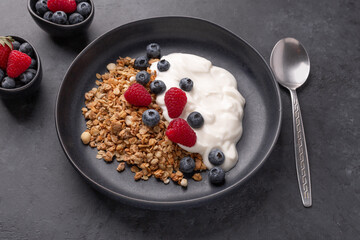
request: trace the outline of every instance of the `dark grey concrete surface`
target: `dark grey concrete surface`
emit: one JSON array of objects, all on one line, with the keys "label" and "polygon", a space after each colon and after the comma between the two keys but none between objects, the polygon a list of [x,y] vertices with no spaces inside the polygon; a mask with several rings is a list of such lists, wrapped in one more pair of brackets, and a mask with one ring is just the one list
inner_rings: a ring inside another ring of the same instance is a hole
[{"label": "dark grey concrete surface", "polygon": [[[0,0],[0,35],[17,35],[29,40],[37,49],[42,59],[44,74],[42,85],[37,95],[30,98],[6,101],[0,100],[0,239],[352,239],[360,239],[360,115],[359,111],[360,71],[360,0],[347,0],[292,1],[286,0],[261,1],[247,0],[224,0],[220,1],[202,0],[187,1],[169,0],[96,0],[96,12],[94,22],[85,36],[72,38],[65,41],[51,38],[34,23],[26,9],[26,0]],[[112,201],[90,188],[67,160],[58,141],[54,125],[54,108],[57,91],[65,72],[76,55],[90,42],[98,36],[115,27],[135,20],[164,15],[180,15],[200,17],[214,22],[232,31],[249,42],[268,60],[274,44],[281,38],[288,36],[296,37],[306,46],[311,58],[311,72],[308,83],[298,91],[304,121],[311,167],[313,196],[313,208],[303,209],[300,199],[295,170],[290,99],[288,92],[281,88],[283,104],[283,123],[279,139],[273,152],[263,167],[249,181],[230,196],[197,208],[167,212],[137,209]]]}]

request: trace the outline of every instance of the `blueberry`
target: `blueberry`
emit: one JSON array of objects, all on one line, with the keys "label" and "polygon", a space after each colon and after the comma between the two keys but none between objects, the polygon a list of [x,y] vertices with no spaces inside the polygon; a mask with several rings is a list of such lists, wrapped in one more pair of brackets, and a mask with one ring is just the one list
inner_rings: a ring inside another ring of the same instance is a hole
[{"label": "blueberry", "polygon": [[139,84],[146,85],[150,80],[150,74],[146,71],[141,71],[137,73],[136,76],[136,80]]},{"label": "blueberry", "polygon": [[190,173],[194,171],[195,167],[195,162],[193,158],[189,157],[185,157],[180,160],[179,168],[181,172],[186,173]]},{"label": "blueberry", "polygon": [[170,64],[167,60],[163,59],[159,61],[157,65],[158,70],[161,72],[167,71],[170,67]]},{"label": "blueberry", "polygon": [[30,72],[34,74],[35,76],[37,73],[38,72],[34,69],[30,69],[30,68],[26,70],[26,72]]},{"label": "blueberry", "polygon": [[5,74],[3,70],[1,68],[0,71],[0,83],[5,76]]},{"label": "blueberry", "polygon": [[187,118],[187,121],[192,128],[201,128],[203,126],[204,122],[204,120],[202,116],[199,112],[193,112],[189,114]]},{"label": "blueberry", "polygon": [[209,179],[211,183],[215,184],[219,184],[224,182],[225,178],[225,174],[224,170],[219,167],[213,167],[209,172]]},{"label": "blueberry", "polygon": [[53,13],[54,12],[48,11],[44,14],[43,18],[48,21],[52,21]]},{"label": "blueberry", "polygon": [[160,115],[159,114],[156,110],[152,109],[147,109],[142,115],[142,120],[144,124],[150,127],[154,127],[155,126],[159,123],[160,119]]},{"label": "blueberry", "polygon": [[150,91],[155,94],[159,94],[164,92],[166,90],[166,86],[164,82],[160,80],[157,80],[153,81],[150,85]]},{"label": "blueberry", "polygon": [[65,24],[67,20],[67,16],[65,12],[61,11],[58,11],[54,13],[52,17],[52,22],[59,24]]},{"label": "blueberry", "polygon": [[21,44],[19,48],[19,51],[26,54],[30,56],[33,54],[33,49],[29,43],[25,42],[26,43]]},{"label": "blueberry", "polygon": [[91,10],[91,5],[89,3],[85,2],[82,2],[78,4],[77,7],[77,12],[83,16],[83,17],[87,17],[90,14]]},{"label": "blueberry", "polygon": [[40,15],[42,16],[48,11],[49,11],[48,7],[47,6],[47,1],[45,0],[40,0],[36,2],[35,7],[35,8]]},{"label": "blueberry", "polygon": [[15,88],[15,81],[14,79],[9,77],[5,77],[1,83],[1,87],[8,89]]},{"label": "blueberry", "polygon": [[17,41],[13,41],[15,42],[12,42],[13,48],[13,50],[19,50],[21,44]]},{"label": "blueberry", "polygon": [[146,49],[147,53],[147,56],[150,58],[160,58],[161,52],[160,45],[156,43],[152,43],[148,45],[147,45]]},{"label": "blueberry", "polygon": [[82,22],[84,19],[84,17],[78,13],[74,13],[70,15],[69,19],[69,23],[72,24],[76,24]]},{"label": "blueberry", "polygon": [[189,78],[183,78],[182,80],[181,78],[179,85],[182,90],[185,91],[190,92],[193,87],[193,81]]},{"label": "blueberry", "polygon": [[76,0],[76,4],[78,4],[82,2],[86,2],[88,0]]},{"label": "blueberry", "polygon": [[225,156],[223,152],[221,150],[217,149],[212,149],[209,154],[208,157],[210,162],[214,165],[220,165],[224,162],[225,158]]},{"label": "blueberry", "polygon": [[148,60],[146,56],[141,56],[137,58],[136,57],[134,64],[134,68],[141,70],[146,70],[146,69],[148,65]]},{"label": "blueberry", "polygon": [[35,59],[31,59],[31,66],[30,64],[29,69],[36,69],[37,61]]},{"label": "blueberry", "polygon": [[35,74],[33,74],[33,73],[29,71],[26,71],[19,76],[19,81],[24,84],[26,84],[32,80],[34,78]]}]

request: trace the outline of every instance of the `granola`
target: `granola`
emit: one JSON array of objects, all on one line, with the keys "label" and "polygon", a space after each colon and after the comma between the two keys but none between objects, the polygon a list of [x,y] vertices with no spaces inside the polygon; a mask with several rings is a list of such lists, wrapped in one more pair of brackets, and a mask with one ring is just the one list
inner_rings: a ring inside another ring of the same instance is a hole
[{"label": "granola", "polygon": [[[156,95],[151,93],[152,103],[147,107],[137,107],[130,104],[125,100],[124,95],[129,86],[135,83],[135,76],[139,70],[134,69],[134,59],[127,57],[125,58],[119,58],[116,63],[111,63],[107,65],[108,72],[104,74],[97,74],[96,87],[85,93],[85,107],[81,109],[86,121],[87,130],[82,134],[81,138],[84,144],[89,144],[90,147],[97,148],[98,152],[96,158],[101,159],[107,162],[112,162],[115,158],[119,163],[117,167],[117,171],[122,172],[125,168],[125,162],[134,174],[134,180],[147,180],[152,176],[168,184],[170,179],[185,188],[189,182],[179,170],[179,163],[182,158],[186,156],[192,157],[195,161],[196,165],[194,174],[192,178],[197,181],[202,180],[200,171],[207,170],[200,154],[187,152],[168,139],[165,133],[168,123],[162,115],[162,110],[156,103]],[[142,113],[148,109],[154,109],[160,113],[160,123],[154,127],[149,127],[143,124],[142,119]],[[144,87],[148,90],[151,82],[155,79],[156,75],[148,67],[147,71],[151,74],[151,81]],[[149,64],[159,60],[157,59],[150,59]]]}]

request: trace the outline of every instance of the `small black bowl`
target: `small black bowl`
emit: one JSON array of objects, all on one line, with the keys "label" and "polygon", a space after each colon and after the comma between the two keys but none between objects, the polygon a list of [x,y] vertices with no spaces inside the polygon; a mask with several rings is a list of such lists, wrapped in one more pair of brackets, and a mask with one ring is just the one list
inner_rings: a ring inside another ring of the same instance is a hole
[{"label": "small black bowl", "polygon": [[94,16],[95,9],[94,4],[92,0],[87,0],[90,4],[92,9],[89,16],[83,21],[77,24],[69,25],[64,25],[58,24],[48,21],[41,17],[36,13],[35,5],[38,0],[28,0],[28,10],[30,14],[38,26],[51,35],[57,37],[66,37],[76,35],[85,31],[89,27],[93,20]]},{"label": "small black bowl", "polygon": [[32,47],[34,51],[32,58],[36,59],[37,63],[36,74],[32,80],[23,86],[15,88],[9,89],[7,89],[0,87],[0,96],[3,98],[7,98],[24,97],[30,95],[38,90],[39,87],[42,79],[42,70],[40,57],[38,53],[32,44],[28,41],[20,37],[15,36],[11,36],[14,40],[20,42],[21,44],[25,42],[29,43]]}]

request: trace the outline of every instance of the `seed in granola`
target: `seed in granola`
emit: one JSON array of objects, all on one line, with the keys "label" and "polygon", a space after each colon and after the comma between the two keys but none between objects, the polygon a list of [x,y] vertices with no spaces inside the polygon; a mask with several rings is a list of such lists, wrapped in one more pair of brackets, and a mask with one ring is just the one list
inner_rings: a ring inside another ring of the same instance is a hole
[{"label": "seed in granola", "polygon": [[143,175],[143,172],[141,171],[138,172],[137,171],[134,177],[135,180],[139,180]]},{"label": "seed in granola", "polygon": [[116,69],[116,65],[113,63],[111,63],[107,65],[107,69],[110,71],[112,71]]},{"label": "seed in granola", "polygon": [[201,181],[202,179],[202,177],[200,173],[196,173],[191,177],[196,181]]},{"label": "seed in granola", "polygon": [[156,165],[159,161],[159,160],[155,158],[156,159],[151,160],[150,164],[151,162],[151,165]]},{"label": "seed in granola", "polygon": [[188,183],[187,179],[185,178],[183,178],[180,183],[181,186],[183,187],[187,187]]},{"label": "seed in granola", "polygon": [[84,145],[85,143],[85,145],[89,144],[91,136],[92,135],[88,132],[86,131],[81,134],[81,139]]},{"label": "seed in granola", "polygon": [[131,168],[131,172],[134,172],[135,173],[140,171],[138,167],[136,166],[132,166]]},{"label": "seed in granola", "polygon": [[117,171],[120,172],[124,171],[125,167],[125,162],[121,162],[121,164],[120,162],[117,168]]}]

